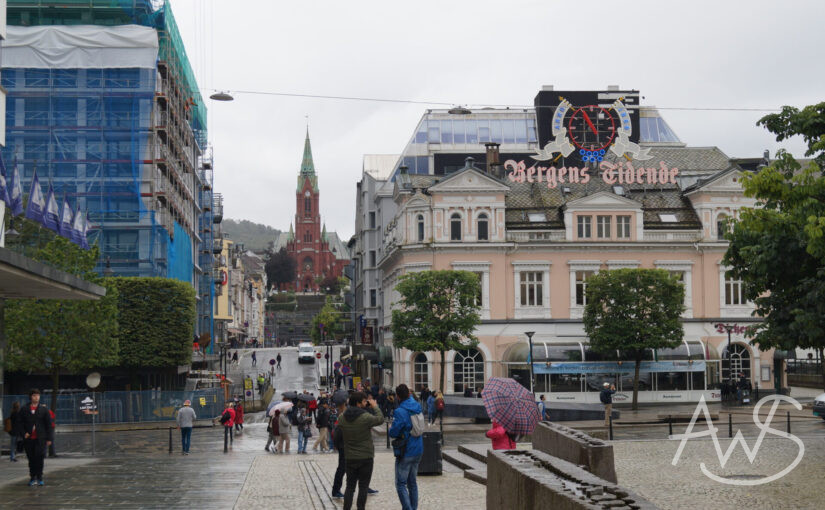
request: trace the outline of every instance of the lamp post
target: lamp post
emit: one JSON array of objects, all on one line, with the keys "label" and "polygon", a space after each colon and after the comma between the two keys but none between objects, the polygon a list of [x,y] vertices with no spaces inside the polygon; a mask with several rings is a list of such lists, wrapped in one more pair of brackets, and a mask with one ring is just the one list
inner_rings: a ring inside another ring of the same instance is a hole
[{"label": "lamp post", "polygon": [[530,371],[530,390],[535,396],[534,385],[534,369],[533,364],[532,353],[533,349],[532,338],[535,333],[534,331],[529,331],[524,333],[528,336],[528,340],[529,348],[528,359]]},{"label": "lamp post", "polygon": [[733,372],[731,352],[731,335],[735,328],[735,325],[729,324],[718,324],[723,327],[727,333],[728,337],[728,342],[726,351],[728,355],[726,355],[728,363],[729,378],[729,383],[732,391],[733,387],[733,380],[734,382]]}]

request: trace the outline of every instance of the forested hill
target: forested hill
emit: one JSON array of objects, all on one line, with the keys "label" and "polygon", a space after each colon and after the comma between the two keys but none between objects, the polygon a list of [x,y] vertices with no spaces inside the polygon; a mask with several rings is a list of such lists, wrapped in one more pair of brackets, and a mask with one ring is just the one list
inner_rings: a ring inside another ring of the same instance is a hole
[{"label": "forested hill", "polygon": [[236,220],[225,218],[221,224],[223,232],[234,242],[244,244],[245,248],[255,251],[262,251],[268,248],[270,242],[274,241],[276,236],[280,231],[269,226],[245,220]]}]

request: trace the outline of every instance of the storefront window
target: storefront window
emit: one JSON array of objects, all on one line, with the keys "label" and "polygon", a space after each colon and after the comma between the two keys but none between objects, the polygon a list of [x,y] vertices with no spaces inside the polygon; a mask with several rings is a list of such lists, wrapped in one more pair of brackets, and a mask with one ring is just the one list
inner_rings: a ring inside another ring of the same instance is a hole
[{"label": "storefront window", "polygon": [[656,373],[657,387],[657,391],[670,391],[674,390],[685,391],[688,389],[687,384],[687,377],[689,373],[685,372],[670,372],[666,373]]},{"label": "storefront window", "polygon": [[584,391],[583,385],[584,381],[584,374],[550,374],[550,392],[579,392]]},{"label": "storefront window", "polygon": [[705,383],[705,372],[690,372],[689,375],[692,384],[690,389],[695,390],[706,390]]}]

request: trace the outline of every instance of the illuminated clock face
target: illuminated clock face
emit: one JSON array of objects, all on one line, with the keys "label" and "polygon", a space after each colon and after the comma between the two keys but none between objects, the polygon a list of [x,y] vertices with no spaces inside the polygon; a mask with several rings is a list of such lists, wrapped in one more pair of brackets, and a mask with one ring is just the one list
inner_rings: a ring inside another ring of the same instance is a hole
[{"label": "illuminated clock face", "polygon": [[568,128],[570,138],[583,156],[595,156],[600,162],[606,150],[614,140],[616,133],[616,125],[614,117],[607,109],[594,105],[589,105],[575,110],[570,117]]},{"label": "illuminated clock face", "polygon": [[310,192],[307,190],[305,193],[305,197],[310,197]]}]

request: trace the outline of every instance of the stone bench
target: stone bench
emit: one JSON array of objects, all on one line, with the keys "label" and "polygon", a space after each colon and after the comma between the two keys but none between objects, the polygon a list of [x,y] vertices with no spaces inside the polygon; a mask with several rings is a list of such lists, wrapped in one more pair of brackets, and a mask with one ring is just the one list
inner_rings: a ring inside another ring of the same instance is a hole
[{"label": "stone bench", "polygon": [[615,470],[613,447],[604,441],[597,439],[577,430],[551,422],[542,422],[536,426],[532,434],[533,449],[581,466],[598,477],[613,483],[618,482]]}]

